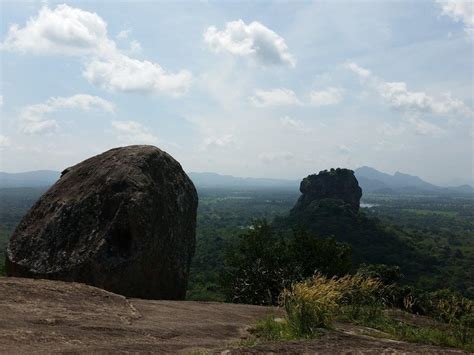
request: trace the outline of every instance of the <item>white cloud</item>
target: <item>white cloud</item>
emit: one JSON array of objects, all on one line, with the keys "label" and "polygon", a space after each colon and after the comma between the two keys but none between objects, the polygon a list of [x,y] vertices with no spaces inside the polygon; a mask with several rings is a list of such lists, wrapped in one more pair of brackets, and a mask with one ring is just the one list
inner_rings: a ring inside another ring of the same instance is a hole
[{"label": "white cloud", "polygon": [[20,122],[20,128],[23,133],[30,134],[39,134],[52,132],[56,130],[59,126],[56,120],[47,118],[46,115],[65,109],[77,109],[85,111],[96,110],[112,113],[114,112],[114,105],[110,102],[99,97],[83,94],[79,94],[69,97],[53,97],[49,99],[44,103],[27,106],[21,110],[19,118]]},{"label": "white cloud", "polygon": [[116,134],[118,139],[128,144],[157,144],[159,139],[148,130],[148,129],[138,122],[134,121],[114,121],[111,123],[113,129]]},{"label": "white cloud", "polygon": [[381,96],[389,103],[391,107],[405,111],[416,112],[424,112],[438,115],[451,114],[455,114],[468,115],[472,114],[471,110],[461,101],[451,97],[451,94],[446,93],[437,98],[430,96],[424,92],[412,92],[407,89],[407,84],[404,82],[380,82],[378,88],[378,90]]},{"label": "white cloud", "polygon": [[136,40],[132,40],[130,43],[130,52],[134,53],[138,53],[141,52],[142,48],[141,44],[140,42]]},{"label": "white cloud", "polygon": [[115,44],[107,38],[107,25],[103,19],[95,13],[85,11],[62,4],[52,10],[45,6],[40,9],[38,16],[29,18],[24,28],[20,28],[16,23],[10,26],[2,47],[8,50],[41,54],[79,55],[92,54],[96,54],[102,50],[109,49]]},{"label": "white cloud", "polygon": [[83,74],[86,79],[93,84],[104,89],[115,91],[148,93],[151,92],[167,92],[173,95],[179,95],[184,93],[189,89],[192,79],[192,74],[185,70],[179,72],[175,74],[167,72],[158,64],[147,61],[142,61],[134,59],[122,54],[117,55],[106,59],[96,59],[90,62],[86,67]]},{"label": "white cloud", "polygon": [[465,32],[470,36],[474,36],[474,2],[471,0],[435,0],[441,8],[442,14],[448,16],[455,21],[463,23]]},{"label": "white cloud", "polygon": [[277,106],[290,105],[296,105],[300,104],[300,102],[295,94],[292,90],[284,88],[276,88],[278,89],[267,90],[269,91],[261,90],[256,90],[254,96],[250,97],[250,100],[254,106],[261,107]]},{"label": "white cloud", "polygon": [[11,145],[11,141],[10,141],[9,137],[0,134],[0,152]]},{"label": "white cloud", "polygon": [[[22,29],[16,24],[10,26],[2,48],[7,50],[43,54],[66,55],[85,57],[86,66],[83,72],[84,77],[93,84],[109,90],[128,92],[156,93],[165,92],[177,96],[187,91],[190,87],[192,76],[190,72],[183,70],[176,73],[171,73],[162,68],[159,64],[144,60],[134,59],[118,50],[115,42],[107,37],[107,23],[97,14],[89,12],[63,4],[52,10],[45,5],[40,11],[37,17],[31,17]],[[138,41],[131,41],[131,52],[137,52],[142,47]],[[118,35],[119,39],[128,37],[128,31],[123,31]]]},{"label": "white cloud", "polygon": [[343,89],[330,87],[322,91],[311,91],[309,95],[309,102],[302,102],[292,90],[285,88],[277,88],[269,90],[255,90],[255,94],[249,98],[252,104],[257,107],[287,106],[294,105],[302,105],[323,106],[336,104],[343,100]]},{"label": "white cloud", "polygon": [[350,63],[346,63],[345,66],[346,68],[351,70],[355,73],[361,78],[363,79],[368,78],[371,76],[371,72],[367,69],[361,67],[355,63],[353,62],[348,62]]},{"label": "white cloud", "polygon": [[37,134],[44,134],[56,132],[58,130],[59,126],[56,120],[45,120],[47,119],[29,120],[25,119],[22,123],[21,129],[23,133],[32,135]]},{"label": "white cloud", "polygon": [[97,96],[93,96],[85,94],[77,94],[70,97],[55,97],[48,100],[48,104],[56,110],[59,109],[72,109],[77,108],[85,111],[89,111],[95,109],[101,110],[106,112],[113,113],[114,111],[114,104],[108,101]]},{"label": "white cloud", "polygon": [[369,70],[360,67],[355,63],[349,63],[345,66],[358,75],[363,81],[367,85],[378,93],[384,100],[388,104],[393,108],[408,113],[442,115],[450,115],[473,116],[472,110],[460,100],[451,97],[451,93],[445,93],[436,97],[431,96],[424,92],[419,92],[409,91],[406,82],[386,82],[379,78],[371,74]]},{"label": "white cloud", "polygon": [[351,149],[345,145],[339,145],[337,148],[338,152],[342,154],[347,154],[351,153]]},{"label": "white cloud", "polygon": [[291,67],[295,67],[296,61],[289,52],[285,40],[276,33],[260,23],[255,21],[247,25],[241,20],[227,22],[224,30],[220,31],[214,26],[208,27],[204,34],[204,40],[214,51],[219,52],[225,51],[233,55],[252,58],[262,65],[286,65]]},{"label": "white cloud", "polygon": [[120,40],[124,40],[128,39],[130,32],[131,34],[131,29],[121,30],[116,36],[116,39]]},{"label": "white cloud", "polygon": [[0,95],[0,108],[3,107],[4,99],[3,100],[3,95]]},{"label": "white cloud", "polygon": [[287,129],[291,129],[302,132],[308,132],[311,130],[307,128],[306,128],[303,122],[299,120],[293,119],[288,116],[285,116],[280,119],[281,126]]},{"label": "white cloud", "polygon": [[425,136],[438,137],[444,134],[444,130],[443,130],[439,127],[424,120],[414,117],[410,116],[405,118],[405,121],[410,124],[410,126],[414,131],[416,134]]},{"label": "white cloud", "polygon": [[265,163],[271,163],[277,161],[286,161],[293,160],[295,155],[290,152],[263,152],[258,155],[258,159]]},{"label": "white cloud", "polygon": [[404,133],[406,129],[404,128],[407,128],[403,125],[399,124],[395,126],[391,124],[385,122],[377,126],[376,130],[377,132],[376,136],[391,137],[398,136]]},{"label": "white cloud", "polygon": [[321,91],[312,91],[310,94],[310,101],[312,105],[317,106],[331,105],[336,104],[342,101],[343,97],[343,91],[344,90],[332,87],[330,87],[325,90]]},{"label": "white cloud", "polygon": [[213,137],[208,137],[204,140],[203,147],[205,149],[207,149],[211,147],[216,147],[221,148],[231,146],[235,146],[237,143],[237,141],[233,134],[225,134],[223,135],[218,137],[212,136]]}]

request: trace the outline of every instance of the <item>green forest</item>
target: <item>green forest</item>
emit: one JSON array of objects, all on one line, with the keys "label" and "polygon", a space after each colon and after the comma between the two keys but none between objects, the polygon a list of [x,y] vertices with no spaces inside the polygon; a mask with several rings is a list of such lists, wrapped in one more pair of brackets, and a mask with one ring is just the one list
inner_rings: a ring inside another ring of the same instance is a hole
[{"label": "green forest", "polygon": [[[362,206],[370,206],[361,209],[356,218],[344,219],[344,210],[340,211],[335,207],[320,218],[313,218],[314,223],[321,223],[319,238],[331,237],[340,234],[336,240],[350,244],[354,270],[361,263],[387,264],[400,267],[401,272],[404,276],[402,282],[424,290],[434,290],[446,287],[460,292],[469,297],[474,297],[474,277],[471,271],[474,260],[474,201],[469,197],[412,196],[408,195],[392,196],[367,194],[362,197]],[[275,233],[289,234],[281,229],[283,222],[296,201],[300,193],[294,191],[266,189],[256,190],[227,190],[208,189],[199,191],[200,201],[198,212],[197,243],[196,254],[193,260],[188,298],[196,300],[226,300],[222,285],[226,264],[226,253],[234,248],[236,240],[252,231],[258,221],[264,220],[275,226]],[[383,243],[373,243],[378,238],[384,238]]]},{"label": "green forest", "polygon": [[[311,219],[322,226],[315,226],[319,233],[314,233],[316,238],[332,238],[347,244],[351,250],[351,269],[355,270],[362,263],[397,265],[404,276],[402,282],[424,290],[448,288],[474,299],[474,276],[471,271],[474,260],[474,202],[471,197],[421,196],[401,195],[395,196],[364,194],[362,198],[362,207],[356,218],[344,219],[344,211],[328,205],[323,212],[327,215]],[[199,202],[197,222],[197,238],[196,251],[192,264],[188,289],[188,300],[226,300],[224,281],[230,252],[236,247],[236,243],[254,230],[255,226],[262,221],[272,226],[277,237],[285,239],[298,224],[294,221],[289,222],[285,219],[301,193],[297,191],[286,189],[199,189]],[[4,249],[9,236],[22,217],[45,190],[44,188],[11,188],[0,190],[0,249]],[[384,243],[373,243],[377,239],[384,238]],[[0,263],[3,267],[3,251]]]}]

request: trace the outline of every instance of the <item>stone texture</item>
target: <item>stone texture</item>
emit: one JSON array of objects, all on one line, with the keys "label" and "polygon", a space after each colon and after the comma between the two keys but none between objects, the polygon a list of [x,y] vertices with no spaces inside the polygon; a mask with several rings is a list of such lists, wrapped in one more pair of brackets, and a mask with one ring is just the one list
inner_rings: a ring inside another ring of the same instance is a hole
[{"label": "stone texture", "polygon": [[81,282],[131,297],[158,299],[184,299],[190,264],[195,248],[195,233],[198,198],[193,184],[176,160],[166,153],[153,146],[129,146],[113,149],[93,157],[63,171],[61,178],[44,194],[21,221],[11,238],[6,251],[6,275]]},{"label": "stone texture", "polygon": [[[300,341],[259,341],[255,344],[250,343],[256,338],[249,331],[259,321],[272,317],[284,317],[284,311],[278,308],[228,303],[127,299],[115,294],[82,284],[45,280],[37,280],[0,277],[0,353],[5,354],[200,354],[403,354],[468,354],[460,350],[380,338],[380,331],[347,323],[335,323],[335,330],[327,330],[317,338]],[[410,323],[422,326],[433,325],[433,321],[426,317],[410,315]],[[405,312],[402,318],[408,317]]]},{"label": "stone texture", "polygon": [[311,204],[324,199],[330,199],[341,200],[350,205],[353,210],[358,211],[359,209],[362,192],[352,170],[339,168],[337,169],[325,170],[317,174],[310,175],[302,180],[300,186],[300,190],[302,194],[291,212],[295,213],[300,212],[308,208]]}]

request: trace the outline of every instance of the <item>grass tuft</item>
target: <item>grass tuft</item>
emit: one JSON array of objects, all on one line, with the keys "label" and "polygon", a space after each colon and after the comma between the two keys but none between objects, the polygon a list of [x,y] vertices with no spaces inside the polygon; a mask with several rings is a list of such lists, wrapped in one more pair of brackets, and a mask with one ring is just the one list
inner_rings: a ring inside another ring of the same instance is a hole
[{"label": "grass tuft", "polygon": [[393,318],[384,308],[388,302],[384,299],[390,286],[385,286],[378,280],[358,275],[328,278],[320,274],[316,274],[313,278],[306,281],[294,284],[291,288],[284,290],[280,296],[280,305],[287,311],[284,319],[270,317],[257,323],[253,331],[254,335],[265,340],[289,340],[315,338],[322,334],[323,329],[332,329],[335,320],[352,323],[375,329],[388,334],[394,339],[425,344],[460,348],[467,351],[474,351],[474,319],[472,301],[461,299],[442,298],[433,302],[433,306],[439,316],[439,321],[434,320],[426,325],[412,324],[408,321]]}]

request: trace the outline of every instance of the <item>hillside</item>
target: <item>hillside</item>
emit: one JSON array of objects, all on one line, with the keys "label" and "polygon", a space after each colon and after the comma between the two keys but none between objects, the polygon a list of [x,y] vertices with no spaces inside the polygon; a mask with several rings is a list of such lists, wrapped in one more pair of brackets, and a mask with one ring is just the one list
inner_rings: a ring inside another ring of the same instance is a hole
[{"label": "hillside", "polygon": [[281,315],[276,308],[206,302],[161,301],[130,299],[96,288],[80,284],[55,281],[7,278],[0,278],[0,310],[2,317],[0,324],[0,342],[2,352],[11,353],[92,352],[109,353],[142,352],[193,353],[233,353],[290,352],[294,353],[309,352],[320,352],[407,353],[460,354],[465,352],[457,350],[384,339],[370,329],[347,324],[339,324],[336,330],[328,331],[320,338],[306,341],[264,342],[253,339],[249,330],[257,321],[271,315]]}]

